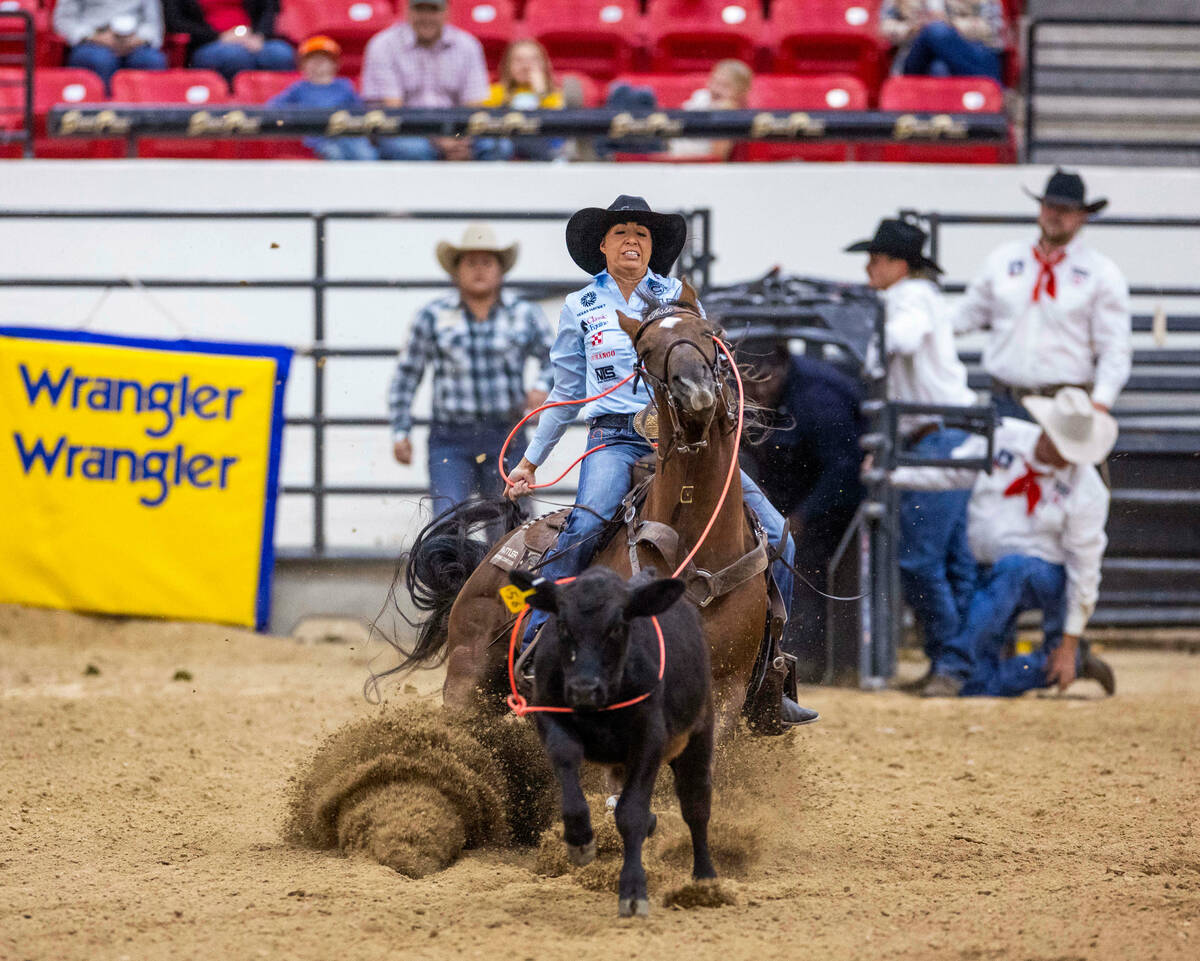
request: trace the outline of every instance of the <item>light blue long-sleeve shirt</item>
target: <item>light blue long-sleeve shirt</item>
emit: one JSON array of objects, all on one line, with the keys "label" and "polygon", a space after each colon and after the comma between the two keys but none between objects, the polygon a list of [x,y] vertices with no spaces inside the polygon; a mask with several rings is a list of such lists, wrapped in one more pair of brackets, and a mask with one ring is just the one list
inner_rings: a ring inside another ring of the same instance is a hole
[{"label": "light blue long-sleeve shirt", "polygon": [[[638,320],[648,304],[658,300],[677,298],[683,286],[680,280],[648,271],[627,302],[608,271],[601,271],[587,287],[566,296],[560,316],[557,335],[549,356],[554,372],[554,386],[546,403],[595,396],[631,374],[637,360],[631,339],[620,329],[617,310]],[[542,464],[580,411],[580,404],[547,409],[541,416],[537,428],[524,456],[535,465]],[[641,383],[635,396],[631,380],[607,396],[582,406],[583,417],[590,418],[606,414],[629,414],[640,410],[649,399],[648,388]]]}]

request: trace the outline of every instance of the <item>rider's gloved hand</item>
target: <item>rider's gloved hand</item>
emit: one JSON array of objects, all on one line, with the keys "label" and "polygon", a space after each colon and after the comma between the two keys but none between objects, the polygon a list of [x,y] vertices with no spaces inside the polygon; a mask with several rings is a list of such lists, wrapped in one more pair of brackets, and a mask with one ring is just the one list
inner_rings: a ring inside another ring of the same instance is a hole
[{"label": "rider's gloved hand", "polygon": [[514,501],[530,494],[535,483],[535,473],[538,466],[523,458],[518,466],[509,473],[505,496]]}]

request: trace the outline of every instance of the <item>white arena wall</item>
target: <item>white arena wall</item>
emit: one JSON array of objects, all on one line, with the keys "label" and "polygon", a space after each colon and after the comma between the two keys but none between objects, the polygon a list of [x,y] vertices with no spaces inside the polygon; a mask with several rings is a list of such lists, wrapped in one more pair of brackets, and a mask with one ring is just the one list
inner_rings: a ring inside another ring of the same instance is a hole
[{"label": "white arena wall", "polygon": [[[870,234],[877,220],[903,207],[959,213],[1030,213],[1035,207],[1021,189],[1041,190],[1049,168],[812,164],[760,165],[517,165],[245,163],[145,161],[27,162],[0,163],[0,203],[4,210],[387,210],[458,209],[484,216],[488,210],[570,210],[589,205],[605,206],[619,193],[643,194],[657,208],[711,207],[716,284],[747,279],[778,263],[786,272],[861,281],[863,257],[840,252],[847,243]],[[313,269],[312,225],[303,222],[0,220],[1,277],[306,278]],[[0,322],[149,335],[270,341],[300,346],[311,341],[313,298],[307,290],[106,291],[0,286]],[[329,230],[327,275],[334,278],[436,277],[435,241],[459,236],[463,222],[386,221],[334,223]],[[1200,233],[1093,227],[1090,239],[1119,262],[1134,283],[1195,286],[1200,267]],[[1084,170],[1090,194],[1110,197],[1113,215],[1200,216],[1200,171],[1173,169],[1104,168]],[[414,310],[431,292],[330,291],[327,303],[327,341],[341,345],[401,345]],[[382,498],[331,498],[326,525],[328,546],[335,550],[399,551],[414,532],[415,504]],[[412,469],[394,463],[386,429],[334,429],[329,430],[325,477],[330,484],[423,484],[422,448]],[[330,360],[327,366],[327,413],[341,416],[377,416],[384,411],[390,361]],[[523,243],[513,278],[584,280],[565,253],[560,223],[510,223],[499,230]],[[991,246],[1014,235],[1013,227],[947,228],[941,258],[950,281],[966,280]],[[308,499],[288,496],[281,504],[277,546],[302,548],[312,542]],[[294,427],[285,437],[284,483],[311,482],[311,433]],[[311,414],[311,360],[296,361],[286,407],[292,416]],[[1172,302],[1167,310],[1198,312],[1200,305]],[[1172,346],[1197,346],[1170,334]],[[578,438],[561,446],[577,454]],[[1153,311],[1157,303],[1144,300],[1136,306]]]}]

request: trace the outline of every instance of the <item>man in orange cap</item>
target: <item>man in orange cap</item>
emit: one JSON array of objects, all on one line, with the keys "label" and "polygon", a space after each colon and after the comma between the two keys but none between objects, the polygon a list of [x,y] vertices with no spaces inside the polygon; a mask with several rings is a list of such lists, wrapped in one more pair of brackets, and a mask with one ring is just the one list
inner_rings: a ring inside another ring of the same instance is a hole
[{"label": "man in orange cap", "polygon": [[[334,110],[359,108],[362,102],[349,79],[338,76],[341,47],[330,37],[319,35],[306,39],[297,50],[303,78],[287,88],[268,102],[270,106],[299,107]],[[323,138],[305,138],[304,142],[317,156],[327,160],[378,160],[376,149],[366,137],[327,137]]]}]

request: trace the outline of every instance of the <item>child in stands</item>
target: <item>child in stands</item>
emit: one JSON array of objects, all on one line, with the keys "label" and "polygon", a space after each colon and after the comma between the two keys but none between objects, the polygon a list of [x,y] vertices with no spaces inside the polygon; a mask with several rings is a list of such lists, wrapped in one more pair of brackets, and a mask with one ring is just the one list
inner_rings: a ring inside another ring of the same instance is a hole
[{"label": "child in stands", "polygon": [[[360,108],[363,104],[349,79],[337,76],[341,52],[340,46],[331,38],[321,35],[307,38],[299,47],[300,69],[303,77],[268,101],[270,106],[301,107],[335,110]],[[327,160],[375,160],[379,157],[375,148],[366,137],[309,137],[303,141],[319,158]]]}]

